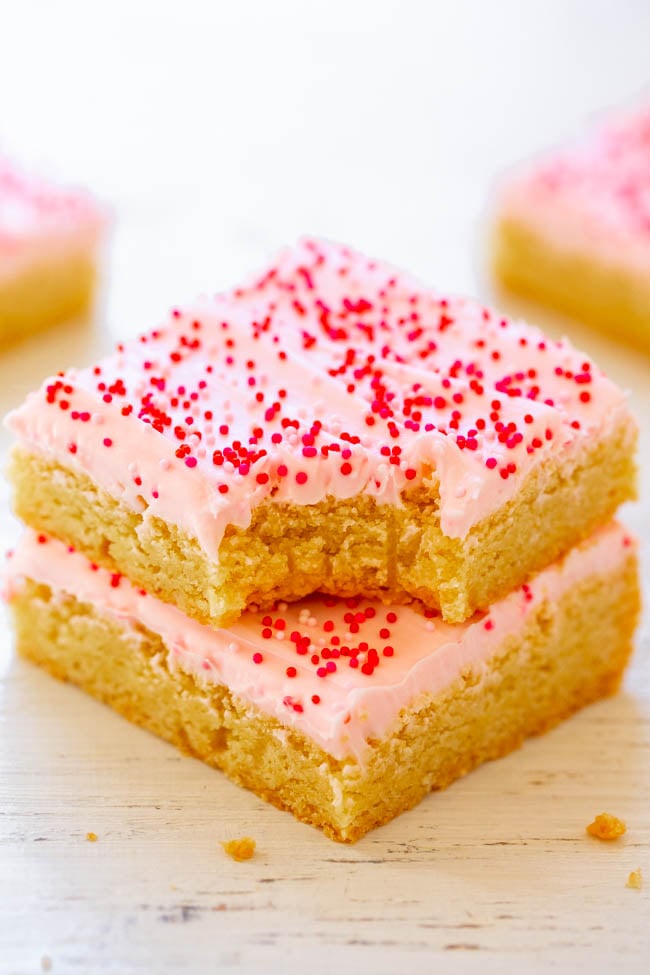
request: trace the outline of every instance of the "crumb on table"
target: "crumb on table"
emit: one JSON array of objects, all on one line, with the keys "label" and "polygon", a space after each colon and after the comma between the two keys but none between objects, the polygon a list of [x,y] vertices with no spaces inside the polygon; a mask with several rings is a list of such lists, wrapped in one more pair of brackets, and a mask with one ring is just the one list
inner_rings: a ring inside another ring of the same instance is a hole
[{"label": "crumb on table", "polygon": [[98,838],[97,834],[91,831],[86,833],[86,840],[90,842],[96,842]]},{"label": "crumb on table", "polygon": [[41,959],[41,967],[42,971],[47,972],[52,969],[52,962],[51,958],[47,955],[43,955]]},{"label": "crumb on table", "polygon": [[640,890],[642,887],[642,873],[640,867],[638,869],[631,871],[629,875],[626,883],[626,887]]},{"label": "crumb on table", "polygon": [[222,845],[226,854],[234,860],[239,862],[252,858],[254,854],[256,846],[255,840],[249,837],[241,837],[243,838],[226,841],[222,841]]},{"label": "crumb on table", "polygon": [[595,817],[594,821],[587,826],[586,830],[588,834],[602,840],[608,841],[616,839],[623,835],[626,831],[626,825],[624,821],[608,813],[601,813]]}]

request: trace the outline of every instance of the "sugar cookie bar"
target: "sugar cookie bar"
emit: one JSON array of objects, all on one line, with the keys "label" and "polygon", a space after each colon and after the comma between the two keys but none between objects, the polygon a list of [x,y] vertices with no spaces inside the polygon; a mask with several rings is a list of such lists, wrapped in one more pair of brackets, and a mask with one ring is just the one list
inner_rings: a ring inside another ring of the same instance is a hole
[{"label": "sugar cookie bar", "polygon": [[105,218],[98,205],[84,192],[58,187],[21,171],[12,163],[0,157],[0,348],[48,327],[83,314],[89,309],[94,295],[98,249],[104,231]]},{"label": "sugar cookie bar", "polygon": [[19,440],[12,471],[16,512],[29,526],[57,537],[203,623],[224,626],[250,607],[297,599],[316,591],[401,602],[417,600],[452,622],[461,622],[518,586],[611,518],[620,503],[633,496],[636,427],[622,392],[586,357],[565,341],[550,341],[535,328],[509,320],[473,301],[437,295],[403,273],[339,246],[309,239],[284,252],[270,268],[234,291],[173,311],[168,321],[94,366],[48,379],[7,421]]},{"label": "sugar cookie bar", "polygon": [[650,353],[650,106],[634,113],[608,120],[575,145],[566,147],[505,180],[499,196],[494,251],[495,276],[508,288],[572,315]]},{"label": "sugar cookie bar", "polygon": [[484,761],[501,756],[591,701],[615,691],[629,654],[638,608],[635,544],[621,527],[612,523],[471,622],[451,626],[433,612],[420,613],[409,607],[388,608],[360,597],[348,600],[314,595],[299,603],[243,616],[229,631],[208,628],[53,539],[28,531],[10,560],[8,588],[16,622],[18,651],[60,678],[75,683],[132,720],[224,772],[235,781],[340,841],[352,841],[418,803],[430,790],[442,788]]}]

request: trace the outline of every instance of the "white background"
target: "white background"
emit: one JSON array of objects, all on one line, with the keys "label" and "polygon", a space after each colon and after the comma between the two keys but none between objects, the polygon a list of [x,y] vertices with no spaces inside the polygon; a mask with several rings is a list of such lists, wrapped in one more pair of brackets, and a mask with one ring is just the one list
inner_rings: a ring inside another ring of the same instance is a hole
[{"label": "white background", "polygon": [[[102,300],[92,327],[68,326],[5,355],[0,363],[0,410],[11,408],[47,373],[93,356],[119,337],[153,326],[171,304],[231,283],[300,233],[325,234],[407,267],[440,288],[476,294],[514,312],[523,307],[492,293],[485,269],[491,193],[498,176],[512,164],[566,137],[598,110],[650,95],[650,4],[637,0],[464,0],[456,2],[247,2],[0,2],[0,142],[6,151],[61,178],[88,184],[110,205],[114,219]],[[92,973],[328,970],[501,972],[507,969],[645,972],[650,944],[650,673],[646,627],[621,696],[596,706],[513,756],[478,772],[351,848],[339,847],[141,732],[78,693],[11,659],[9,633],[2,637],[0,695],[0,975],[36,973],[47,955],[55,972]],[[650,361],[529,306],[527,314],[554,331],[567,331],[628,388],[642,421],[650,418]],[[613,848],[586,839],[583,825],[604,808],[628,819],[628,836]],[[249,832],[260,850],[251,863],[234,864],[223,856],[217,841]],[[640,535],[650,535],[648,492],[624,517]],[[646,872],[646,891],[625,890],[626,873],[640,865]],[[649,434],[642,430],[643,478],[650,465]],[[16,530],[5,512],[0,523],[7,546]],[[89,829],[101,836],[94,846],[83,839]]]}]

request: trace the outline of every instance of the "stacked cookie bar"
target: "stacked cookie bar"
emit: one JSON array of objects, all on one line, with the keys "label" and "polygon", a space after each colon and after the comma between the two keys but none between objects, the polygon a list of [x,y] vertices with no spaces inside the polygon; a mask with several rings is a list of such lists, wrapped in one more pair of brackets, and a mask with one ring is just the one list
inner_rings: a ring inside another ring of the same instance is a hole
[{"label": "stacked cookie bar", "polygon": [[8,418],[17,440],[12,469],[16,510],[29,529],[11,560],[10,596],[16,614],[19,651],[120,711],[339,840],[352,841],[489,758],[494,758],[617,686],[630,650],[638,603],[634,541],[612,520],[619,505],[634,494],[635,425],[622,394],[583,353],[470,301],[437,294],[401,272],[340,246],[307,239],[282,253],[270,267],[231,292],[172,311],[168,321],[92,367],[55,376]]}]

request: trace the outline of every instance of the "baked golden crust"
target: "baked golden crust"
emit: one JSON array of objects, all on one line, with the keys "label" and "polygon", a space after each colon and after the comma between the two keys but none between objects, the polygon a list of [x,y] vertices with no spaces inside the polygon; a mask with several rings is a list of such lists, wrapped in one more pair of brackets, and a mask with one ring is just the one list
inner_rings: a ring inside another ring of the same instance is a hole
[{"label": "baked golden crust", "polygon": [[596,257],[559,249],[528,225],[509,217],[503,219],[497,226],[493,248],[493,270],[498,281],[508,290],[574,316],[618,340],[622,340],[650,354],[650,284],[648,276],[634,270],[611,266]]},{"label": "baked golden crust", "polygon": [[91,309],[96,285],[96,268],[94,254],[76,253],[60,258],[54,256],[30,266],[15,276],[0,282],[0,348],[5,347],[57,324],[85,315]]}]

